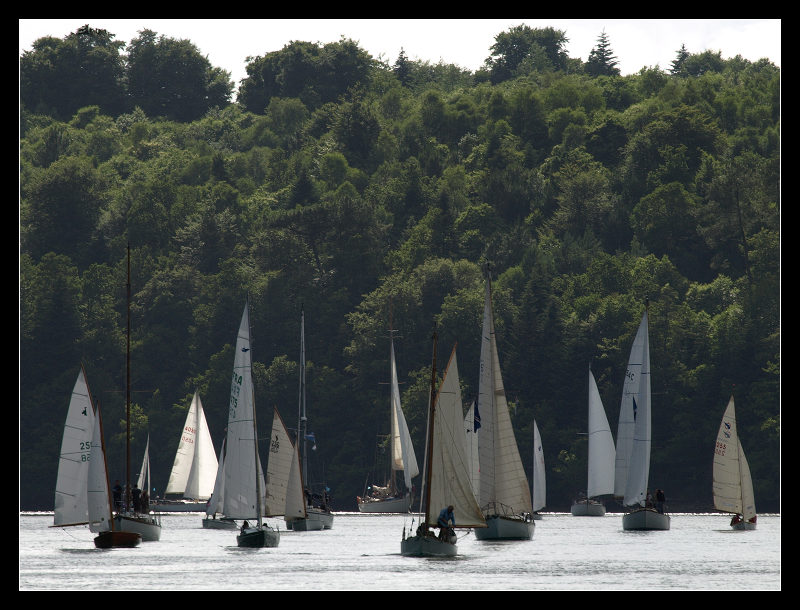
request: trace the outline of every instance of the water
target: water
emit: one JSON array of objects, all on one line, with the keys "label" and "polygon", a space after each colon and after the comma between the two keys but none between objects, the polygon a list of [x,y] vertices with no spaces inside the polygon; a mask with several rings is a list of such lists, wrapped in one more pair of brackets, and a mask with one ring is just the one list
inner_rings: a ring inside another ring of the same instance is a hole
[{"label": "water", "polygon": [[334,529],[317,532],[287,532],[281,520],[267,520],[281,530],[280,546],[270,549],[237,549],[235,531],[202,530],[200,513],[162,515],[162,539],[131,549],[95,550],[92,533],[85,527],[52,528],[52,513],[21,513],[19,523],[19,590],[366,590],[781,590],[780,515],[759,515],[757,530],[739,533],[728,528],[729,516],[717,514],[673,514],[670,531],[623,532],[619,513],[596,518],[549,512],[537,524],[532,541],[478,542],[472,533],[461,532],[458,557],[446,559],[402,557],[399,553],[403,528],[411,528],[411,516],[335,513]]}]

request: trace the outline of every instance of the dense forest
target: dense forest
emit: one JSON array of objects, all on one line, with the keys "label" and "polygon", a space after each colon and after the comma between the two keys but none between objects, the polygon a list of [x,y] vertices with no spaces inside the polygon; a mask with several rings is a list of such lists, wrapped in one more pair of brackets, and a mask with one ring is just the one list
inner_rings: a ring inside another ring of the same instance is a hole
[{"label": "dense forest", "polygon": [[586,481],[588,370],[593,370],[614,434],[627,358],[645,303],[649,302],[653,402],[651,486],[664,489],[672,511],[712,510],[711,469],[716,432],[729,397],[735,395],[739,428],[753,474],[757,507],[764,513],[780,510],[780,69],[767,59],[753,62],[708,51],[694,53],[676,41],[675,61],[621,77],[610,38],[602,31],[587,59],[567,57],[568,32],[521,25],[497,34],[480,71],[408,59],[403,49],[394,63],[373,58],[349,38],[322,44],[297,41],[247,61],[247,76],[237,86],[193,44],[145,30],[126,44],[110,32],[86,26],[64,38],[42,37],[20,57],[19,358],[19,502],[22,510],[52,510],[60,440],[71,390],[83,362],[95,401],[102,405],[112,478],[125,478],[126,247],[131,248],[132,463],[136,473],[149,435],[154,495],[163,494],[193,392],[199,391],[217,450],[226,425],[235,338],[245,300],[250,300],[258,427],[266,437],[275,405],[289,426],[297,421],[301,307],[305,313],[308,420],[317,441],[310,468],[332,491],[335,510],[352,510],[374,472],[388,428],[389,328],[393,327],[403,407],[422,464],[433,329],[437,327],[442,361],[456,343],[464,401],[476,396],[485,263],[491,264],[500,361],[520,453],[530,475],[534,416],[540,429],[547,468],[547,510],[565,510]]}]

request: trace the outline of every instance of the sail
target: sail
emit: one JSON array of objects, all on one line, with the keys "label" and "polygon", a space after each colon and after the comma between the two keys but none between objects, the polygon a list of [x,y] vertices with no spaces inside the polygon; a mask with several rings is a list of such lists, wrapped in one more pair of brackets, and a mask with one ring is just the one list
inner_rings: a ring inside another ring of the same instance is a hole
[{"label": "sail", "polygon": [[93,423],[93,430],[87,482],[87,493],[88,513],[90,524],[90,530],[94,532],[102,532],[112,529],[111,512],[104,443],[102,437],[102,424],[99,408]]},{"label": "sail", "polygon": [[180,494],[187,498],[202,500],[208,499],[213,491],[214,482],[218,465],[210,434],[199,395],[196,391],[186,418],[178,448],[166,490],[166,494]]},{"label": "sail", "polygon": [[713,466],[713,483],[712,487],[715,507],[721,511],[743,515],[744,520],[749,520],[756,515],[751,476],[748,464],[738,436],[735,413],[734,398],[731,396],[722,420],[717,436]]},{"label": "sail", "polygon": [[149,434],[148,436],[141,468],[138,477],[137,484],[139,489],[148,493],[149,496],[150,472],[149,445]]},{"label": "sail", "polygon": [[299,459],[297,451],[292,443],[284,423],[277,409],[275,409],[269,447],[269,456],[267,468],[265,515],[270,516],[285,515],[287,519],[306,518],[304,495],[299,474]]},{"label": "sail", "polygon": [[410,435],[400,401],[399,386],[396,367],[394,348],[392,342],[390,351],[391,385],[391,448],[392,470],[403,470],[406,490],[410,490],[412,486],[411,479],[419,474],[418,466],[412,444]]},{"label": "sail", "polygon": [[647,316],[646,311],[639,326],[632,346],[627,366],[621,401],[618,424],[615,466],[614,496],[618,498],[624,497],[627,482],[634,436],[635,418],[635,406],[640,388],[640,375],[644,354],[644,344],[647,333]]},{"label": "sail", "polygon": [[480,481],[480,476],[478,446],[478,428],[480,428],[479,418],[476,418],[475,411],[476,405],[474,400],[468,410],[464,420],[467,459],[469,464],[470,479],[474,493],[477,501],[477,497]]},{"label": "sail", "polygon": [[479,442],[480,476],[479,503],[482,508],[496,504],[501,504],[517,513],[530,512],[532,508],[529,484],[522,464],[512,426],[504,389],[497,350],[491,300],[491,283],[487,278],[482,335],[478,407],[481,417],[481,429],[478,436]]},{"label": "sail", "polygon": [[467,458],[463,425],[462,401],[456,357],[454,348],[443,377],[433,409],[433,435],[431,455],[430,502],[427,512],[427,525],[436,526],[439,511],[449,505],[454,506],[457,528],[485,527],[485,521],[475,499],[469,477],[469,463]]},{"label": "sail", "polygon": [[212,516],[221,511],[222,505],[222,498],[224,494],[224,474],[225,446],[226,440],[224,437],[219,454],[217,471],[212,494],[206,508],[206,515]]},{"label": "sail", "polygon": [[649,339],[647,329],[647,312],[645,312],[639,329],[644,329],[643,335],[641,365],[638,377],[638,390],[632,397],[632,403],[635,422],[630,461],[623,503],[627,506],[638,504],[645,506],[648,484],[651,441],[651,401],[649,347]]},{"label": "sail", "polygon": [[538,511],[546,505],[546,482],[544,456],[542,446],[539,430],[535,418],[533,422],[534,436],[534,451],[533,474],[533,494],[532,507],[533,511]]},{"label": "sail", "polygon": [[614,473],[616,453],[613,438],[595,379],[590,369],[589,373],[588,426],[588,477],[587,496],[591,498],[614,493]]},{"label": "sail", "polygon": [[[251,364],[249,314],[247,305],[245,305],[236,342],[228,421],[224,491],[223,514],[230,518],[237,519],[254,518],[258,516],[258,489],[264,489],[262,471],[255,458],[254,440],[254,423],[255,411]],[[261,480],[257,483],[257,471]]]},{"label": "sail", "polygon": [[83,368],[82,367],[73,388],[63,433],[55,492],[54,511],[54,526],[86,524],[89,520],[87,497],[88,470],[95,416]]}]

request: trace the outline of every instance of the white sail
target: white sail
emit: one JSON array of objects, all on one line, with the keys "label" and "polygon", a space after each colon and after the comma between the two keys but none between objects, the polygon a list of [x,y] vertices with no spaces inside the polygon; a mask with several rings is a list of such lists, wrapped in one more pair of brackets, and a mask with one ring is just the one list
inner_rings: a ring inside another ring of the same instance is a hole
[{"label": "white sail", "polygon": [[467,458],[469,463],[470,478],[476,501],[480,483],[480,476],[478,446],[478,430],[480,427],[479,421],[475,415],[476,404],[474,400],[467,411],[464,422],[465,432]]},{"label": "white sail", "polygon": [[627,506],[638,505],[645,506],[648,486],[651,440],[651,399],[648,326],[647,314],[645,310],[640,326],[643,336],[641,355],[641,364],[638,376],[638,389],[631,395],[635,422],[631,450],[631,454],[623,502]]},{"label": "white sail", "polygon": [[591,498],[614,493],[614,473],[616,453],[613,438],[595,379],[590,369],[589,374],[588,423],[588,477],[587,496]]},{"label": "white sail", "polygon": [[481,418],[481,429],[479,434],[480,478],[479,499],[480,505],[484,510],[500,504],[518,514],[532,511],[532,506],[529,485],[519,453],[512,426],[504,389],[497,350],[491,300],[491,282],[487,277],[482,335],[478,407]]},{"label": "white sail", "polygon": [[292,442],[279,412],[275,408],[270,440],[266,482],[266,497],[265,512],[267,516],[276,516],[285,515],[286,520],[306,517],[305,503],[302,482],[300,478],[299,459],[298,453]]},{"label": "white sail", "polygon": [[187,498],[199,500],[207,500],[212,493],[218,465],[211,437],[199,395],[195,392],[182,432],[166,491],[167,494],[180,494]]},{"label": "white sail", "polygon": [[745,521],[750,520],[756,513],[750,469],[740,442],[738,434],[733,396],[731,396],[722,420],[717,436],[713,466],[713,494],[715,507],[721,511],[742,515]]},{"label": "white sail", "polygon": [[641,371],[644,358],[644,346],[647,335],[647,313],[645,312],[639,327],[631,349],[624,382],[619,415],[616,450],[614,496],[618,498],[624,497],[629,474],[630,463],[633,445],[635,422],[635,415],[634,410],[641,406],[639,395],[641,388]]},{"label": "white sail", "polygon": [[206,512],[207,516],[212,516],[221,511],[222,505],[222,500],[224,493],[224,483],[225,473],[224,469],[225,457],[225,446],[226,440],[224,437],[219,454],[217,471],[212,494],[206,508]]},{"label": "white sail", "polygon": [[236,342],[228,421],[224,491],[223,514],[231,519],[248,519],[258,517],[259,494],[258,489],[264,490],[263,473],[255,458],[254,420],[255,411],[251,364],[249,314],[247,305],[245,305]]},{"label": "white sail", "polygon": [[104,532],[112,529],[111,512],[104,443],[102,437],[102,424],[99,408],[93,423],[93,431],[89,464],[87,486],[87,493],[88,513],[90,524],[90,530],[94,532]]},{"label": "white sail", "polygon": [[434,429],[431,455],[430,502],[427,521],[428,525],[436,526],[439,510],[453,504],[456,518],[456,527],[485,527],[485,522],[482,513],[476,502],[469,476],[469,469],[463,430],[463,420],[462,403],[455,349],[454,347],[442,380],[434,407],[433,425]]},{"label": "white sail", "polygon": [[401,405],[393,342],[390,349],[391,387],[390,399],[391,403],[391,446],[392,470],[403,470],[406,490],[410,490],[412,486],[412,478],[419,474],[418,466],[412,444],[410,435]]},{"label": "white sail", "polygon": [[538,511],[546,505],[546,481],[544,457],[540,434],[535,418],[533,422],[534,436],[533,487],[533,494],[532,507],[533,511]]},{"label": "white sail", "polygon": [[54,507],[54,526],[85,524],[89,522],[87,499],[88,472],[95,416],[83,368],[82,367],[73,388],[63,433],[56,485]]}]

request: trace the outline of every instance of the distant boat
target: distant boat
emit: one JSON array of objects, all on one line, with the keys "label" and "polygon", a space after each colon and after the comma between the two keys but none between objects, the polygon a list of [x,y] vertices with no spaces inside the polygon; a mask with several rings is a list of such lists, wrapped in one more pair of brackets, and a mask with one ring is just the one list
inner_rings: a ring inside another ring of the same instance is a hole
[{"label": "distant boat", "polygon": [[588,479],[586,497],[573,502],[570,513],[575,516],[603,516],[606,512],[605,506],[596,498],[605,495],[610,495],[614,493],[614,467],[616,454],[612,434],[594,376],[589,370],[588,417]]},{"label": "distant boat", "polygon": [[533,473],[532,477],[533,481],[532,486],[532,518],[539,521],[542,518],[540,512],[546,505],[546,472],[542,445],[540,433],[535,418],[533,421]]},{"label": "distant boat", "polygon": [[[256,413],[252,373],[249,308],[246,302],[242,316],[236,342],[229,408],[222,511],[228,518],[245,520],[237,537],[237,546],[253,548],[276,547],[280,540],[280,533],[262,521],[264,512],[263,501],[264,480],[259,457]],[[257,524],[251,525],[246,519],[254,519]]]},{"label": "distant boat", "polygon": [[299,463],[299,457],[296,446],[292,443],[289,433],[278,411],[275,407],[273,418],[272,430],[269,443],[269,456],[267,468],[265,503],[265,514],[270,517],[283,516],[287,524],[296,519],[307,519],[307,508],[301,471]]},{"label": "distant boat", "polygon": [[[411,503],[412,478],[418,475],[419,471],[404,413],[401,406],[393,340],[393,336],[390,336],[390,401],[389,473],[383,486],[372,485],[372,492],[356,498],[360,512],[401,513],[408,513]],[[404,489],[399,491],[396,479],[396,473],[401,470],[404,474]],[[393,331],[390,327],[390,335]]]},{"label": "distant boat", "polygon": [[458,554],[457,538],[452,528],[448,528],[438,536],[428,528],[436,527],[440,509],[453,505],[456,522],[454,528],[484,528],[486,524],[473,492],[471,484],[463,430],[462,405],[455,348],[452,352],[437,393],[436,390],[436,333],[434,336],[433,363],[431,374],[431,390],[428,414],[427,447],[424,471],[423,490],[421,506],[420,525],[414,532],[404,530],[401,542],[401,556],[454,556]]},{"label": "distant boat", "polygon": [[487,524],[486,529],[476,529],[475,536],[479,540],[516,539],[528,540],[532,538],[535,526],[532,516],[532,505],[530,489],[518,449],[507,404],[498,355],[492,308],[491,278],[487,269],[482,335],[478,406],[481,418],[481,426],[478,435],[480,474],[479,503]]},{"label": "distant boat", "polygon": [[[166,499],[154,503],[154,509],[161,512],[204,511],[212,493],[218,468],[218,463],[199,394],[195,391],[182,431],[169,480],[165,492]],[[167,496],[181,496],[172,500]]]},{"label": "distant boat", "polygon": [[203,529],[222,529],[231,530],[239,528],[236,521],[223,515],[217,518],[217,513],[221,512],[224,493],[224,486],[225,472],[224,467],[226,438],[223,438],[218,460],[218,466],[213,491],[205,509],[206,515],[202,522]]},{"label": "distant boat", "polygon": [[721,511],[734,514],[730,527],[739,530],[752,530],[756,528],[757,516],[755,505],[752,480],[748,463],[739,438],[735,412],[734,399],[732,395],[721,422],[716,441],[713,465],[713,494],[715,507]]},{"label": "distant boat", "polygon": [[660,512],[648,503],[648,486],[651,440],[651,385],[647,310],[645,310],[636,335],[629,359],[623,390],[617,441],[615,485],[615,495],[622,491],[623,505],[630,510],[623,515],[623,530],[667,530],[671,527],[669,514]]}]

